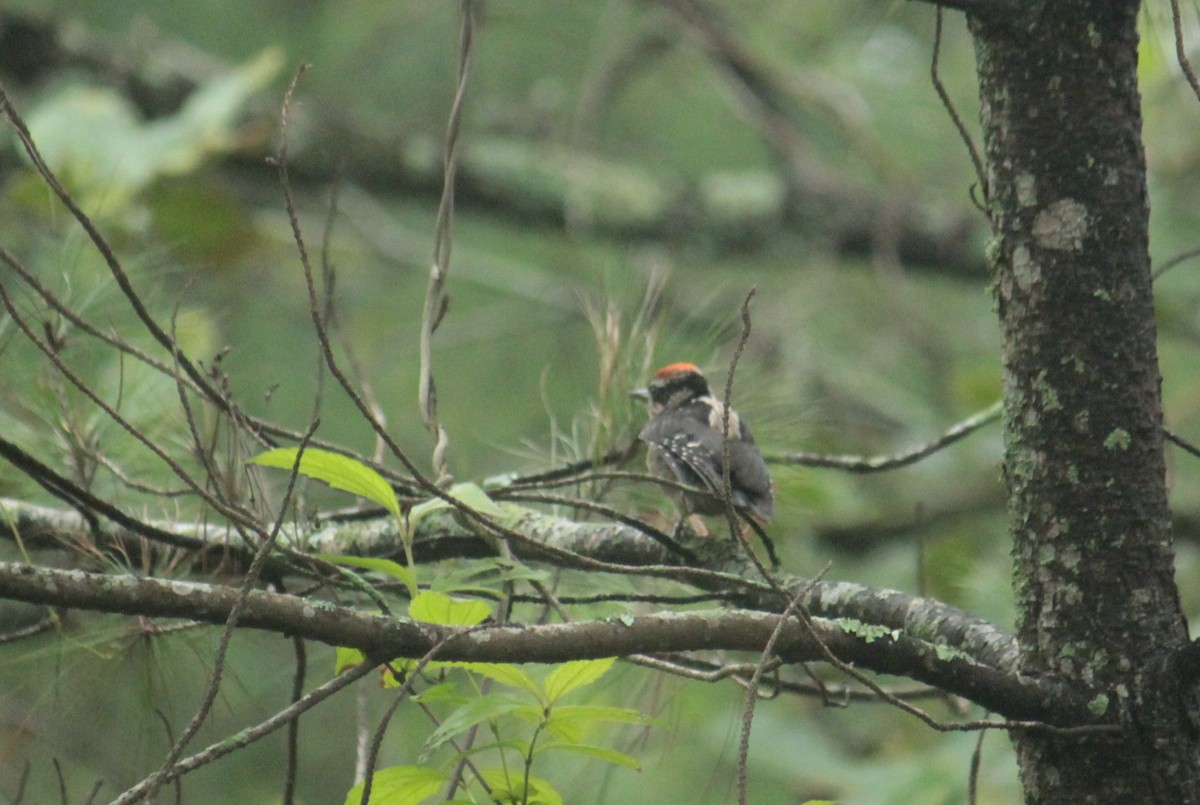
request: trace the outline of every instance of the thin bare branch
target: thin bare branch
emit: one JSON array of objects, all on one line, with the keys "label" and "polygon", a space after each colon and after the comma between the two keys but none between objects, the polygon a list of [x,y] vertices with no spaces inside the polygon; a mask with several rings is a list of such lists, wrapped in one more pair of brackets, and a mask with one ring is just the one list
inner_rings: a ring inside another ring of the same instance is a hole
[{"label": "thin bare branch", "polygon": [[150,335],[169,353],[179,353],[179,362],[190,381],[203,391],[210,400],[228,412],[228,401],[213,387],[190,359],[180,351],[177,343],[171,338],[148,310],[114,251],[87,214],[81,209],[44,160],[25,123],[14,107],[4,89],[0,85],[0,109],[13,127],[22,146],[41,178],[84,230],[91,242],[103,259],[111,274],[131,307]]},{"label": "thin bare branch", "polygon": [[512,501],[546,503],[565,506],[573,509],[601,514],[611,520],[638,530],[662,545],[673,554],[690,564],[698,563],[698,558],[695,553],[680,544],[667,534],[613,508],[586,499],[547,494],[539,494],[518,492],[513,494],[505,495],[503,499]]},{"label": "thin bare branch", "polygon": [[774,463],[834,469],[855,473],[868,473],[895,469],[913,464],[958,441],[1000,418],[1002,403],[998,401],[987,408],[961,421],[945,431],[942,435],[930,442],[893,455],[877,456],[834,455],[800,451],[788,454],[765,457],[768,463]]},{"label": "thin bare branch", "polygon": [[511,529],[500,526],[490,518],[452,496],[437,483],[425,476],[407,454],[387,431],[366,402],[354,387],[334,356],[331,342],[323,322],[318,295],[315,288],[314,273],[299,221],[291,191],[288,169],[286,126],[292,97],[299,80],[308,65],[301,65],[286,92],[281,112],[281,130],[284,135],[275,161],[286,210],[304,275],[310,303],[310,313],[320,345],[331,373],[362,416],[378,437],[413,476],[413,481],[424,491],[447,502],[486,532],[520,542],[528,541],[526,537]]},{"label": "thin bare branch", "polygon": [[[225,661],[231,639],[247,600],[279,536],[299,476],[299,468],[307,444],[307,440],[301,442],[294,459],[287,486],[277,516],[269,534],[263,540],[243,580],[236,599],[227,616],[212,664],[212,672],[200,706],[168,753],[159,772],[149,778],[149,784],[144,797],[152,801],[159,788],[168,780],[167,773],[178,761],[187,745],[197,733],[207,718],[219,692],[224,673]],[[318,423],[314,418],[309,427],[309,435],[316,430]]]},{"label": "thin bare branch", "polygon": [[972,138],[951,99],[939,74],[939,59],[943,27],[943,4],[938,4],[935,13],[935,30],[930,71],[932,83],[937,94],[966,148],[972,163],[983,198],[983,206],[986,212],[989,193],[987,177],[982,160]]},{"label": "thin bare branch", "polygon": [[[591,478],[587,474],[599,467],[623,465],[630,460],[639,449],[639,445],[636,440],[625,446],[611,450],[598,459],[587,459],[574,462],[549,470],[513,477],[511,486],[534,486],[580,483]],[[652,477],[643,475],[643,479]]]},{"label": "thin bare branch", "polygon": [[789,602],[762,651],[760,659],[753,671],[747,684],[739,745],[738,766],[738,797],[739,805],[746,805],[749,752],[750,738],[755,707],[757,702],[760,683],[773,658],[773,652],[785,625],[799,606],[801,598],[811,589],[811,584],[796,593]]},{"label": "thin bare branch", "polygon": [[1194,94],[1200,100],[1200,83],[1187,55],[1183,34],[1180,6],[1178,0],[1170,0],[1176,55],[1179,64]]},{"label": "thin bare branch", "polygon": [[[299,701],[257,725],[241,731],[234,738],[218,741],[198,753],[180,760],[164,773],[166,780],[172,780],[234,752],[242,749],[288,724],[324,700],[372,672],[376,666],[365,663],[346,671],[315,689]],[[111,805],[129,805],[144,800],[153,778],[148,778],[122,793]]]},{"label": "thin bare branch", "polygon": [[[296,805],[296,784],[299,767],[299,733],[300,721],[298,717],[288,723],[284,794],[282,800],[283,805]],[[307,668],[307,653],[305,641],[296,635],[292,640],[296,665],[294,674],[291,701],[294,706],[302,700]]]},{"label": "thin bare branch", "polygon": [[202,539],[170,532],[128,515],[108,502],[99,498],[39,461],[18,446],[0,437],[0,455],[52,494],[79,510],[81,516],[90,519],[91,530],[96,531],[93,513],[97,513],[135,534],[175,547],[196,551],[200,551],[213,546]]},{"label": "thin bare branch", "polygon": [[[176,378],[179,374],[168,363],[161,361],[123,340],[100,329],[68,306],[14,255],[0,246],[0,259],[19,275],[48,305],[80,330],[166,376]],[[190,376],[184,375],[181,380],[194,392],[202,395],[224,413],[234,416],[259,443],[265,446],[275,446],[275,437],[298,443],[305,437],[302,432],[251,416],[235,408],[232,401],[223,396],[216,387],[204,388],[194,383]],[[370,457],[357,454],[341,445],[313,438],[310,445],[342,454],[366,464],[398,484],[405,485],[410,483],[409,479],[401,477]],[[212,393],[218,393],[218,399],[213,398]]]},{"label": "thin bare branch", "polygon": [[0,281],[0,302],[26,338],[46,356],[62,376],[78,389],[110,418],[164,462],[188,487],[209,505],[232,521],[252,530],[256,530],[258,526],[252,515],[233,505],[227,505],[211,493],[158,444],[99,397],[98,393],[92,388],[64,362],[55,348],[37,335],[16,307],[8,293],[4,283]]},{"label": "thin bare branch", "polygon": [[968,786],[968,805],[977,805],[978,799],[978,779],[982,756],[982,747],[987,731],[980,731],[973,750],[969,767]]},{"label": "thin bare branch", "polygon": [[54,629],[60,622],[58,617],[52,609],[48,614],[34,622],[20,627],[9,628],[0,633],[0,645],[17,641],[26,638],[35,636]]},{"label": "thin bare branch", "polygon": [[1176,433],[1171,429],[1164,426],[1163,431],[1164,438],[1173,443],[1195,457],[1200,458],[1200,448],[1193,444]]},{"label": "thin bare branch", "polygon": [[[750,305],[758,289],[752,285],[744,299],[741,309],[742,331],[730,361],[723,398],[722,425],[723,452],[722,461],[722,482],[725,514],[731,535],[742,548],[747,558],[770,585],[778,587],[771,573],[759,560],[741,526],[739,514],[732,503],[732,491],[730,451],[731,434],[730,425],[733,386],[737,365],[751,334],[752,324]],[[751,517],[745,517],[746,521],[753,524],[753,529],[760,537],[768,552],[772,567],[778,568],[779,562],[773,542]]]},{"label": "thin bare branch", "polygon": [[1160,265],[1156,266],[1152,274],[1152,279],[1156,280],[1169,270],[1183,263],[1190,259],[1200,256],[1200,245],[1187,249],[1166,260]]},{"label": "thin bare branch", "polygon": [[437,485],[444,489],[452,482],[448,459],[449,437],[437,414],[437,393],[433,375],[432,338],[448,307],[449,298],[444,289],[449,270],[453,239],[454,199],[463,110],[474,56],[475,30],[478,10],[476,0],[463,0],[458,72],[458,83],[447,126],[443,155],[443,188],[435,224],[433,256],[422,315],[419,344],[420,368],[418,399],[423,422],[434,439],[432,466]]}]

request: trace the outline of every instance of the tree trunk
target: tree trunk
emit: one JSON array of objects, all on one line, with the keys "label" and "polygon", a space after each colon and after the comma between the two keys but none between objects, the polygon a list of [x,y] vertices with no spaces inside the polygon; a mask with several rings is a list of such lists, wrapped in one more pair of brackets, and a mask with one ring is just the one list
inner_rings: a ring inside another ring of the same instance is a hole
[{"label": "tree trunk", "polygon": [[1148,243],[1148,207],[1137,75],[1137,3],[1130,0],[1060,0],[1013,4],[992,17],[977,11],[970,21],[976,49],[994,239],[988,252],[995,270],[1004,355],[1005,471],[1014,544],[1014,577],[1022,671],[1034,675],[1051,673],[1097,691],[1096,708],[1116,708],[1124,727],[1120,735],[1082,738],[1035,732],[1013,734],[1028,802],[1200,803],[1200,768],[1191,699],[1170,669],[1189,637],[1174,583],[1164,471],[1161,404]]}]

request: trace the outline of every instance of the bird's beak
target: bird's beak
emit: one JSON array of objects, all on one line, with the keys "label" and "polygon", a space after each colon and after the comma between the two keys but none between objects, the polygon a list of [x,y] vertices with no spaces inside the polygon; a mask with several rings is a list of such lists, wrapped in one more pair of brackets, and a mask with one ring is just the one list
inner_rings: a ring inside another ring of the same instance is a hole
[{"label": "bird's beak", "polygon": [[634,389],[629,392],[629,396],[635,399],[645,401],[649,401],[650,397],[649,390],[646,388],[637,388],[639,389]]}]

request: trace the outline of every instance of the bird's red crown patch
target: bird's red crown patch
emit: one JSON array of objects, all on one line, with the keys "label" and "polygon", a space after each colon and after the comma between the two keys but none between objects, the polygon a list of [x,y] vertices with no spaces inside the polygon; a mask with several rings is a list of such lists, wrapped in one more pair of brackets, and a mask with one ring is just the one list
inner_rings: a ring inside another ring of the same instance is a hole
[{"label": "bird's red crown patch", "polygon": [[699,369],[693,364],[684,362],[680,362],[665,366],[656,371],[654,378],[661,379],[676,373],[689,372],[699,372]]}]

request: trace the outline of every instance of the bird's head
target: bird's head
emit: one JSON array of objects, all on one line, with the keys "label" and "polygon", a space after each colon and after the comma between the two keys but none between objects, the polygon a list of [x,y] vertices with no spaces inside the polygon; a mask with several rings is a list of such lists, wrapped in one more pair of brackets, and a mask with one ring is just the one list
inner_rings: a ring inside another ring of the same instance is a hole
[{"label": "bird's head", "polygon": [[693,364],[681,362],[667,365],[659,369],[653,376],[647,387],[636,389],[630,392],[631,396],[648,402],[651,416],[666,408],[673,407],[711,394],[708,382],[703,373]]}]

